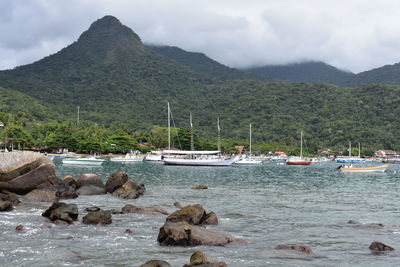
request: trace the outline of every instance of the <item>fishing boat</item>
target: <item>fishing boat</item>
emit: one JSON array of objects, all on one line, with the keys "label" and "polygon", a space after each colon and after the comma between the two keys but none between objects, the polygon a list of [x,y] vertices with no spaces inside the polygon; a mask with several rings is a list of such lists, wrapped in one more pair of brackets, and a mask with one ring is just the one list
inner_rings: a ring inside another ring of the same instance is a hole
[{"label": "fishing boat", "polygon": [[142,162],[144,158],[145,157],[140,157],[135,153],[131,151],[131,152],[126,154],[125,157],[114,157],[110,158],[110,161],[115,162],[127,163],[131,163]]},{"label": "fishing boat", "polygon": [[247,157],[241,157],[237,162],[236,160],[235,164],[244,165],[258,165],[262,164],[262,160],[259,160],[252,158],[252,125],[250,122],[249,131],[249,153]]},{"label": "fishing boat", "polygon": [[74,165],[83,165],[98,166],[102,165],[105,160],[103,159],[97,158],[94,156],[91,156],[87,157],[80,157],[68,158],[64,158],[62,161],[63,164]]},{"label": "fishing boat", "polygon": [[301,139],[300,145],[301,143],[300,150],[300,155],[299,157],[293,156],[289,157],[287,161],[286,162],[287,165],[309,165],[313,162],[310,159],[306,158],[303,157],[303,133],[301,130],[301,136],[300,141]]},{"label": "fishing boat", "polygon": [[339,157],[336,158],[336,162],[341,163],[357,163],[364,162],[367,160],[362,158],[361,157],[361,147],[359,142],[359,152],[358,157],[355,157],[351,155],[351,140],[349,143],[349,156],[345,156]]},{"label": "fishing boat", "polygon": [[343,172],[356,173],[360,173],[377,172],[385,172],[386,168],[390,165],[385,165],[370,167],[355,167],[351,165],[347,166],[340,166],[339,169]]},{"label": "fishing boat", "polygon": [[194,150],[193,130],[192,118],[190,114],[191,138],[191,145],[190,143],[191,150],[171,150],[171,139],[170,122],[171,112],[169,102],[168,104],[168,150],[163,150],[163,160],[166,165],[196,166],[229,166],[239,159],[236,157],[225,157],[221,155],[220,144],[220,134],[219,119],[217,120],[218,132],[218,150],[212,151],[198,151]]}]

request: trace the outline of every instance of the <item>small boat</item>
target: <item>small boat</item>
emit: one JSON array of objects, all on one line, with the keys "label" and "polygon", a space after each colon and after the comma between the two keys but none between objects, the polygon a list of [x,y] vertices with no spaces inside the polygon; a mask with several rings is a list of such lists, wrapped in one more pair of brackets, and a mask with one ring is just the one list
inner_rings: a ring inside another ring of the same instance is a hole
[{"label": "small boat", "polygon": [[286,162],[287,165],[309,165],[313,162],[310,159],[306,158],[303,157],[303,152],[302,154],[303,148],[302,150],[303,138],[303,132],[301,132],[301,144],[300,157],[295,157],[293,156],[288,158],[288,160]]},{"label": "small boat", "polygon": [[145,161],[151,161],[155,162],[153,161],[161,162],[163,161],[162,152],[163,151],[152,151],[148,153],[145,157]]},{"label": "small boat", "polygon": [[90,156],[88,157],[84,157],[68,158],[64,158],[62,161],[63,164],[76,165],[85,165],[98,166],[102,165],[105,160],[103,159],[97,158],[94,156]]},{"label": "small boat", "polygon": [[357,163],[364,162],[367,160],[363,158],[361,158],[361,151],[360,142],[359,145],[359,153],[358,157],[351,156],[351,140],[349,143],[349,156],[344,156],[336,158],[336,162],[341,163]]},{"label": "small boat", "polygon": [[241,157],[237,162],[236,160],[235,164],[244,165],[258,165],[262,164],[262,160],[259,160],[252,158],[251,154],[252,142],[252,126],[250,123],[249,130],[250,134],[249,135],[249,153],[247,157]]},{"label": "small boat", "polygon": [[135,153],[131,151],[131,152],[126,154],[125,157],[114,157],[110,158],[110,161],[115,162],[127,163],[131,163],[142,162],[144,159],[144,157],[140,157]]},{"label": "small boat", "polygon": [[349,166],[339,166],[339,169],[343,172],[359,173],[376,172],[385,172],[386,168],[390,165],[385,165],[370,167],[355,167],[351,165]]},{"label": "small boat", "polygon": [[164,163],[167,165],[171,165],[194,166],[229,166],[239,159],[234,157],[229,158],[217,155],[220,154],[220,151],[189,151],[177,150],[179,151],[173,150],[165,150],[163,154],[173,155],[177,156],[173,157],[164,156]]}]

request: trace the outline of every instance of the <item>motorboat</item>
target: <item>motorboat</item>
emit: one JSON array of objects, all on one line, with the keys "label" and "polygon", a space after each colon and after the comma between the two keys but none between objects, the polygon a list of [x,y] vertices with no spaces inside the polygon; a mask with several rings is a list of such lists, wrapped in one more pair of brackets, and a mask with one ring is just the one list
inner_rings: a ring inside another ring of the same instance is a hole
[{"label": "motorboat", "polygon": [[110,161],[113,162],[129,163],[133,163],[142,162],[144,159],[144,157],[141,157],[136,154],[138,153],[135,153],[131,151],[131,152],[126,154],[125,157],[114,157],[110,158]]},{"label": "motorboat", "polygon": [[369,167],[355,167],[352,165],[348,165],[350,166],[339,166],[338,169],[339,169],[343,172],[356,173],[361,173],[378,172],[385,172],[386,168],[390,165],[384,165]]},{"label": "motorboat", "polygon": [[78,157],[64,158],[62,161],[63,164],[74,165],[85,165],[98,166],[102,165],[105,160],[106,159],[101,159],[94,156],[90,156],[88,157]]},{"label": "motorboat", "polygon": [[152,151],[148,153],[145,157],[145,161],[155,161],[162,162],[163,160],[162,151]]}]

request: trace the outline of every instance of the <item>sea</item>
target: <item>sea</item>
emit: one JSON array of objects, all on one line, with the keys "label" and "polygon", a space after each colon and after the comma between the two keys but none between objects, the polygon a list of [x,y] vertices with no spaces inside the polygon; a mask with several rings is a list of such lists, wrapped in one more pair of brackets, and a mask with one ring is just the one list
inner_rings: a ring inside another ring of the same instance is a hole
[{"label": "sea", "polygon": [[[40,215],[52,204],[24,201],[13,211],[0,213],[0,266],[138,266],[152,259],[166,260],[173,266],[182,266],[189,262],[191,254],[200,249],[211,259],[224,262],[230,266],[400,266],[400,165],[393,164],[383,173],[344,174],[336,168],[340,165],[333,162],[319,163],[308,166],[290,166],[269,162],[256,166],[198,167],[165,166],[161,163],[146,162],[130,164],[107,162],[97,167],[72,166],[62,165],[60,160],[56,159],[57,176],[71,175],[76,178],[85,173],[94,173],[101,176],[104,182],[113,173],[119,171],[127,172],[130,179],[145,185],[147,192],[138,199],[128,200],[117,198],[110,195],[84,196],[64,202],[77,204],[80,212],[79,221],[69,226],[54,225]],[[127,204],[143,206],[159,206],[171,213],[175,211],[174,201],[183,205],[201,204],[207,212],[215,211],[219,219],[219,225],[206,227],[211,230],[247,240],[247,243],[232,243],[225,246],[208,246],[186,247],[160,246],[157,241],[159,229],[165,222],[165,216],[158,216],[138,214],[116,214],[112,216],[112,224],[104,226],[85,225],[81,221],[87,207],[97,206],[103,209],[120,209]],[[287,253],[273,249],[279,244],[308,245],[314,253],[313,257],[305,256],[298,253]],[[379,241],[393,247],[394,251],[379,253],[368,250],[372,241]],[[205,190],[194,190],[190,187],[201,184],[209,187]],[[14,231],[18,224],[24,225],[25,230],[21,232]],[[124,233],[129,228],[133,233]]]}]

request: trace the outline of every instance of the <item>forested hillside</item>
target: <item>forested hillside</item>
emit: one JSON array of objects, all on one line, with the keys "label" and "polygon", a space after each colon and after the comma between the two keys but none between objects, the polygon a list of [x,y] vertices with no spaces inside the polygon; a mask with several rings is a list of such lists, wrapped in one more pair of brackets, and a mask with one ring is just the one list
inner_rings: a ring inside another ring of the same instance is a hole
[{"label": "forested hillside", "polygon": [[[276,144],[298,147],[300,130],[304,130],[306,139],[305,146],[313,151],[328,147],[346,147],[349,140],[360,142],[369,149],[385,148],[400,149],[400,140],[397,135],[400,130],[399,106],[400,102],[400,86],[372,85],[356,88],[347,88],[319,83],[297,83],[265,81],[238,75],[240,79],[233,79],[231,69],[223,67],[215,71],[207,71],[207,59],[202,55],[192,54],[184,60],[194,61],[185,63],[180,60],[170,58],[144,46],[138,36],[112,16],[107,16],[91,24],[90,28],[79,37],[78,41],[56,53],[37,62],[10,70],[0,72],[0,85],[29,95],[49,107],[55,113],[62,114],[63,118],[75,119],[77,106],[80,105],[81,119],[107,129],[124,129],[124,134],[154,129],[155,125],[167,126],[167,101],[171,102],[175,122],[178,127],[189,127],[189,113],[193,114],[196,135],[203,138],[203,148],[216,141],[216,118],[221,117],[222,136],[246,141],[248,137],[248,123],[253,123],[254,144],[266,143],[270,145]],[[146,132],[142,140],[151,139]],[[339,75],[351,75],[335,71]],[[214,62],[209,66],[219,66]],[[89,136],[95,135],[94,130]],[[25,99],[31,99],[20,95]]]}]

